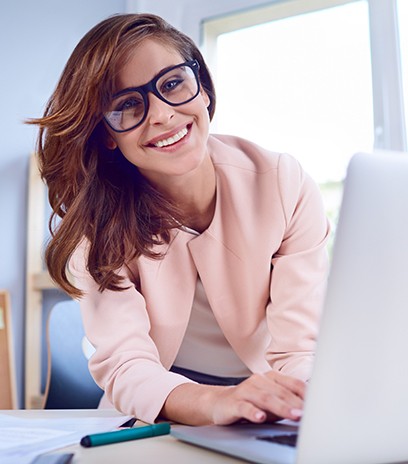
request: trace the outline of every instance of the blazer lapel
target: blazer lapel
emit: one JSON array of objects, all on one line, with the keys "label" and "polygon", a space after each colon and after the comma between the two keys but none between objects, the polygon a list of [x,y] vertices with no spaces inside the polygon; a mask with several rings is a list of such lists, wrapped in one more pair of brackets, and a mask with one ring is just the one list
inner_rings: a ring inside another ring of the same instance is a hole
[{"label": "blazer lapel", "polygon": [[170,368],[176,356],[185,332],[190,316],[197,280],[197,270],[188,250],[187,244],[192,235],[176,230],[174,237],[168,247],[164,258],[156,260],[148,259],[144,257],[140,258],[140,268],[141,291],[145,297],[146,305],[148,309],[151,326],[150,335],[154,341],[160,354],[161,361],[166,368]]}]

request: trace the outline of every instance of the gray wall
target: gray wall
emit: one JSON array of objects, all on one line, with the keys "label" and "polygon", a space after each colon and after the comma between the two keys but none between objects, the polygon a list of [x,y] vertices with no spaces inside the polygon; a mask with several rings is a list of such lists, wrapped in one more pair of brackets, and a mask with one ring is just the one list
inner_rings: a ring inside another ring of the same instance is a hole
[{"label": "gray wall", "polygon": [[22,406],[24,367],[24,322],[27,183],[28,158],[34,147],[36,135],[35,129],[24,125],[22,121],[27,118],[41,116],[45,104],[55,85],[66,61],[79,39],[95,24],[109,15],[126,11],[127,0],[35,0],[6,0],[0,3],[0,208],[0,289],[7,289],[11,295],[12,319],[14,331],[15,353],[19,402]]}]

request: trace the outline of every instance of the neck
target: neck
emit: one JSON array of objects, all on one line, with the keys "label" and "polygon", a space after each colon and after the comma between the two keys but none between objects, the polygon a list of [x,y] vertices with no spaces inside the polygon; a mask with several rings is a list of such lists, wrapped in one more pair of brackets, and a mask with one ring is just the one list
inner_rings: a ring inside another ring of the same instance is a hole
[{"label": "neck", "polygon": [[216,180],[214,167],[209,155],[197,169],[183,176],[169,177],[165,185],[161,184],[156,186],[163,194],[177,204],[183,214],[185,221],[184,225],[202,233],[211,223],[215,211],[216,189]]},{"label": "neck", "polygon": [[206,201],[193,202],[193,203],[187,205],[181,205],[182,209],[185,213],[186,220],[184,225],[199,232],[202,232],[207,229],[211,222],[214,214],[215,208],[215,202],[216,198],[215,193],[215,187],[213,193]]}]

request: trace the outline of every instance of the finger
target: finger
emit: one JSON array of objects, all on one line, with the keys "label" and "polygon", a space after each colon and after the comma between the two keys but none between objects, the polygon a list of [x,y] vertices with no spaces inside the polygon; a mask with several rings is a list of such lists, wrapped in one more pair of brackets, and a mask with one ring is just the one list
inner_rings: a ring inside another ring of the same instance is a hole
[{"label": "finger", "polygon": [[292,385],[288,385],[284,382],[280,383],[273,379],[268,378],[267,381],[259,382],[252,386],[257,389],[250,393],[252,398],[256,398],[259,403],[258,406],[263,409],[269,406],[275,399],[280,400],[285,404],[292,408],[296,408],[301,409],[303,406],[303,400],[296,390],[291,389]]},{"label": "finger", "polygon": [[226,404],[224,402],[224,406],[216,411],[213,418],[215,424],[220,425],[228,425],[243,419],[255,423],[260,423],[264,422],[267,418],[267,413],[254,405],[250,402],[242,400],[237,401],[232,401],[229,406],[225,408]]},{"label": "finger", "polygon": [[268,394],[263,394],[254,401],[254,405],[259,408],[282,418],[294,420],[299,420],[302,414],[303,406],[303,401],[297,396],[289,392],[283,393],[276,391]]},{"label": "finger", "polygon": [[278,421],[285,419],[289,419],[289,420],[297,422],[298,421],[302,418],[303,412],[302,410],[298,410],[294,409],[295,410],[290,410],[288,414],[283,413],[282,415],[278,415],[270,412],[267,413],[267,417],[265,421],[270,423]]},{"label": "finger", "polygon": [[286,386],[286,382],[283,380],[283,385],[276,381],[274,376],[267,376],[260,374],[254,374],[250,378],[238,385],[225,390],[223,396],[224,400],[218,404],[218,413],[216,419],[216,423],[231,423],[242,418],[258,423],[262,422],[271,417],[281,418],[296,420],[300,419],[303,402],[302,398]]},{"label": "finger", "polygon": [[282,418],[287,418],[293,420],[297,420],[301,417],[303,406],[303,399],[286,386],[279,383],[272,377],[254,376],[251,381],[246,386],[245,390],[241,393],[245,395],[245,399],[259,409],[276,415]]},{"label": "finger", "polygon": [[277,372],[271,371],[266,374],[267,377],[272,379],[281,385],[287,388],[295,394],[304,400],[306,389],[306,383],[296,378]]},{"label": "finger", "polygon": [[239,403],[238,410],[238,415],[243,419],[245,419],[254,423],[260,423],[264,422],[267,418],[267,413],[261,409],[255,406],[252,402],[243,401]]}]

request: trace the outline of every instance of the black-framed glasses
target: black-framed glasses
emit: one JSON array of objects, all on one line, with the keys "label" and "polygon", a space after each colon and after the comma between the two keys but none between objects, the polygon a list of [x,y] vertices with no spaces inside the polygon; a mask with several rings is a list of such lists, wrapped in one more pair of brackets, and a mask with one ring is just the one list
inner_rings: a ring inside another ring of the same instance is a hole
[{"label": "black-framed glasses", "polygon": [[172,106],[177,106],[185,104],[196,98],[200,91],[199,78],[199,64],[197,60],[191,60],[164,70],[149,82],[139,87],[129,88],[123,90],[115,94],[112,98],[109,111],[104,113],[104,118],[110,128],[116,132],[124,132],[132,130],[144,122],[149,110],[148,92],[152,92],[157,98]]}]

